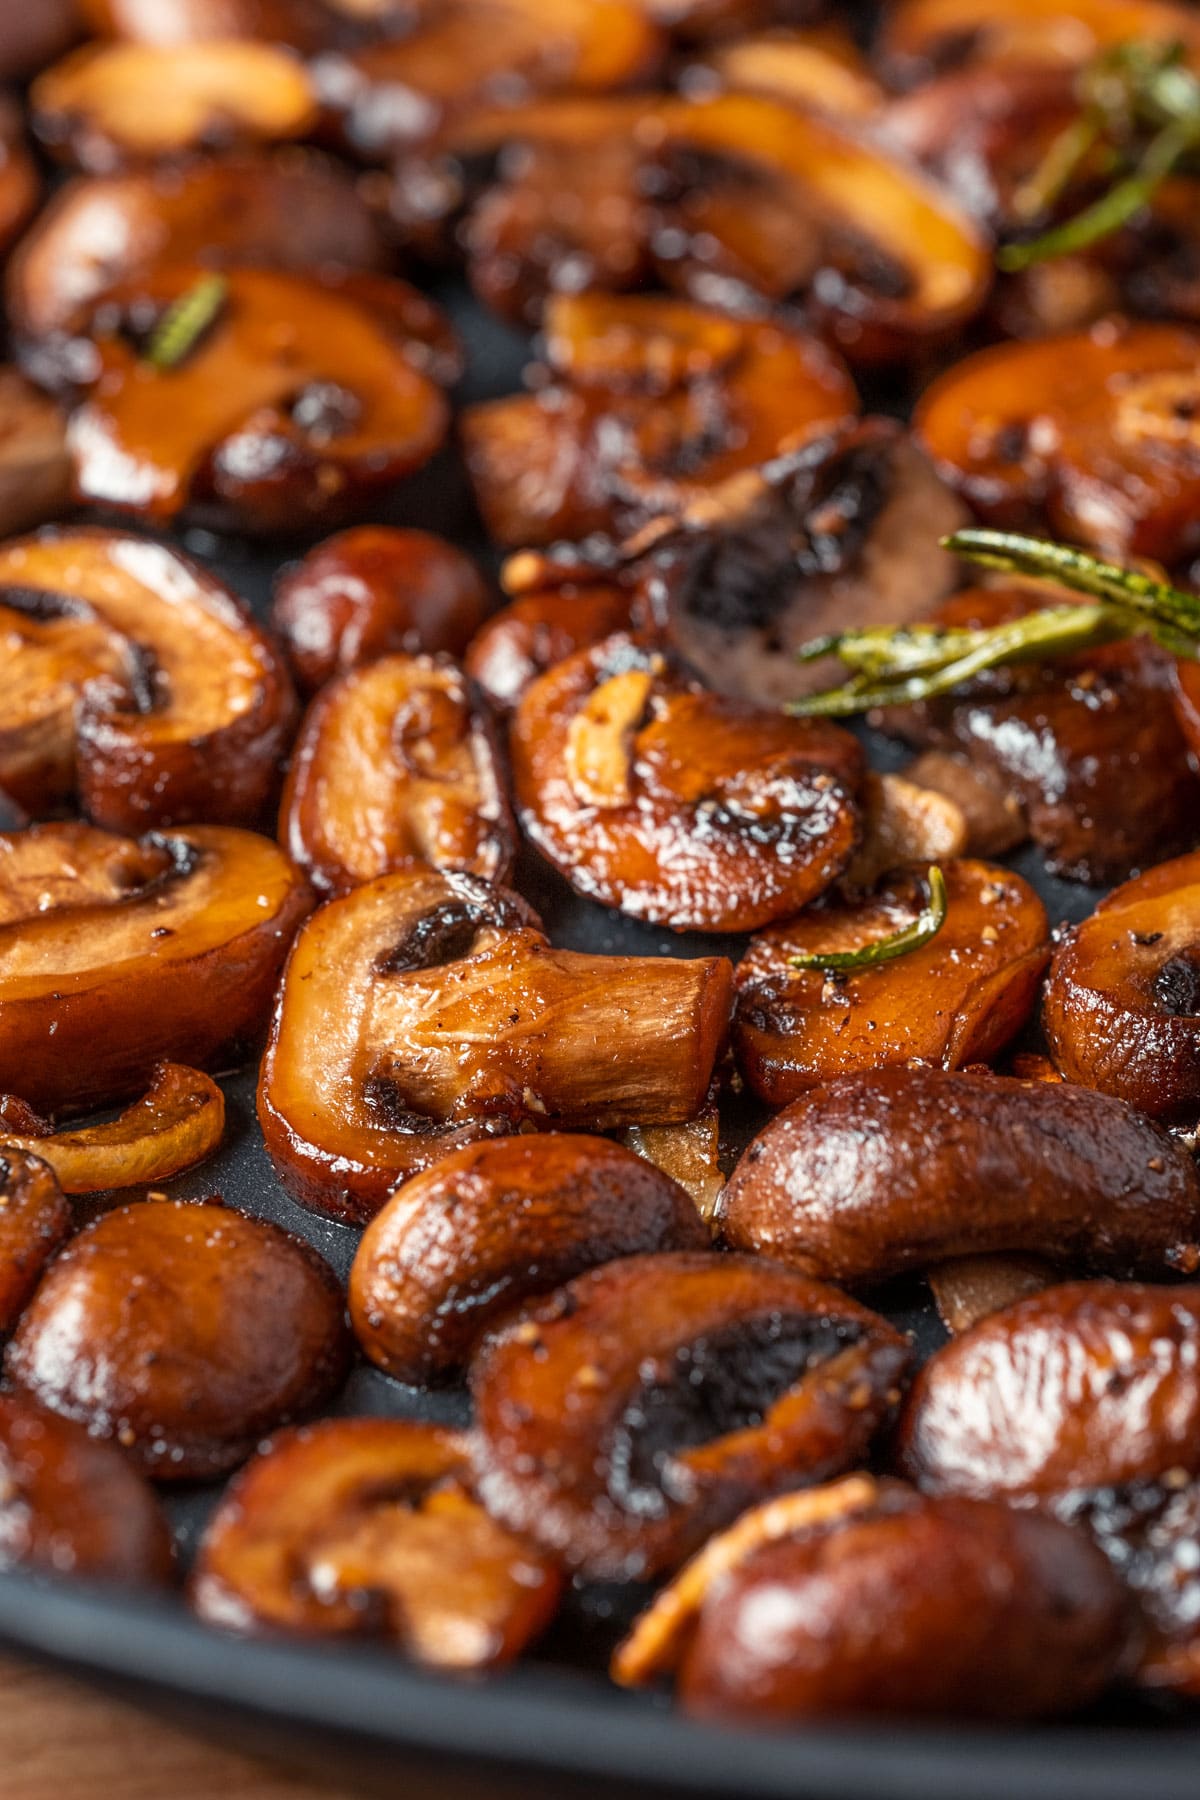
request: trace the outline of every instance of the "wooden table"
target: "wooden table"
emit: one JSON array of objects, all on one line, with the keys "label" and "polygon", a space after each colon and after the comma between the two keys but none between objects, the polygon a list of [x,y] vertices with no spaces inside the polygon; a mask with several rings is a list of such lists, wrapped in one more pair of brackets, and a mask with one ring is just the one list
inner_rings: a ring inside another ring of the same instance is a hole
[{"label": "wooden table", "polygon": [[65,1679],[17,1664],[0,1661],[0,1792],[5,1800],[358,1800],[349,1791],[332,1788],[217,1748]]}]

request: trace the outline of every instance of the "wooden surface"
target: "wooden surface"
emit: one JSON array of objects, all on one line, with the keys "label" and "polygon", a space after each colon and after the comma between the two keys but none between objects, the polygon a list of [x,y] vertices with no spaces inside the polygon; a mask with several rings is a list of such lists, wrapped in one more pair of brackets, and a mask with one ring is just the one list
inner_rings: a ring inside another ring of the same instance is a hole
[{"label": "wooden surface", "polygon": [[12,1663],[0,1662],[0,1793],[4,1800],[357,1800],[352,1794],[231,1754],[58,1677]]}]

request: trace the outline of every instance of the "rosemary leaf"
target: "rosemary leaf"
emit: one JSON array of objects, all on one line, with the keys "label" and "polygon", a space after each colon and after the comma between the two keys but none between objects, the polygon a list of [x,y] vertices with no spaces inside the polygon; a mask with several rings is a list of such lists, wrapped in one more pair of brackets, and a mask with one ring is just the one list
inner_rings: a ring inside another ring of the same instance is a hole
[{"label": "rosemary leaf", "polygon": [[228,298],[229,284],[224,276],[213,274],[200,279],[171,305],[158,323],[145,350],[143,360],[161,371],[174,369],[187,358],[207,329],[216,321]]},{"label": "rosemary leaf", "polygon": [[926,880],[928,895],[927,904],[912,924],[889,936],[847,952],[816,952],[790,957],[790,966],[799,970],[818,970],[833,973],[866,969],[897,959],[927,944],[939,933],[947,918],[948,902],[945,878],[939,865],[929,866]]}]

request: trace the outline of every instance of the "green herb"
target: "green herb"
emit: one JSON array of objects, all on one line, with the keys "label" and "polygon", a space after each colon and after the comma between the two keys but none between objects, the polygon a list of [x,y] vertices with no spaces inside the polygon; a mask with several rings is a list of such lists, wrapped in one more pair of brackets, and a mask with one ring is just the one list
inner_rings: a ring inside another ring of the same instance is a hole
[{"label": "green herb", "polygon": [[170,306],[158,323],[145,350],[143,360],[159,370],[171,370],[183,362],[220,314],[228,299],[229,284],[224,276],[214,274],[202,278]]},{"label": "green herb", "polygon": [[790,966],[800,970],[820,970],[832,973],[860,970],[891,961],[922,947],[933,939],[940,931],[947,917],[948,901],[944,875],[939,865],[930,865],[926,879],[928,899],[925,907],[912,924],[887,937],[848,952],[817,952],[790,957]]}]

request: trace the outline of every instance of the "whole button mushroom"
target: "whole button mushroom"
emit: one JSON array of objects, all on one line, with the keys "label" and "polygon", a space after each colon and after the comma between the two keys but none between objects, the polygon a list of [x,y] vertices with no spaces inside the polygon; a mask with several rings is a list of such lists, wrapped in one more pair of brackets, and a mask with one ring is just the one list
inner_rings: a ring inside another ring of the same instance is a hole
[{"label": "whole button mushroom", "polygon": [[341,1290],[328,1265],[301,1239],[213,1202],[155,1202],[130,1204],[104,1215],[80,1233],[50,1267],[8,1348],[4,1370],[14,1387],[52,1411],[86,1426],[92,1436],[120,1443],[140,1469],[160,1480],[205,1480],[243,1462],[266,1432],[320,1407],[340,1386],[349,1360]]}]

